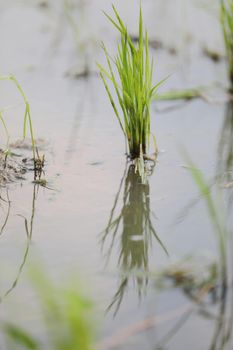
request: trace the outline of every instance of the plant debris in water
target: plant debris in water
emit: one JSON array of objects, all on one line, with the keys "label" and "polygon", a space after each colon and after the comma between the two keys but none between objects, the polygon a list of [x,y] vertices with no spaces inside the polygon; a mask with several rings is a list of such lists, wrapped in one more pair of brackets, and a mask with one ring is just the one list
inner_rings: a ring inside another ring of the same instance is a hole
[{"label": "plant debris in water", "polygon": [[[176,55],[177,53],[177,49],[173,46],[165,46],[165,45],[161,40],[157,39],[149,39],[148,42],[149,46],[155,50],[157,50],[162,49],[167,50],[168,53],[172,55]],[[130,35],[131,40],[134,42],[138,43],[139,39],[139,37],[134,35]]]},{"label": "plant debris in water", "polygon": [[213,50],[205,46],[206,47],[203,47],[202,51],[204,55],[205,56],[212,60],[213,62],[217,63],[219,62],[224,58],[222,54],[216,50]]},{"label": "plant debris in water", "polygon": [[209,284],[217,285],[219,274],[217,263],[216,261],[209,262],[204,264],[202,259],[201,263],[192,259],[188,259],[185,261],[179,262],[165,269],[161,274],[161,278],[169,280],[172,282],[172,286],[184,288],[186,292],[192,292],[200,290],[204,285]]}]

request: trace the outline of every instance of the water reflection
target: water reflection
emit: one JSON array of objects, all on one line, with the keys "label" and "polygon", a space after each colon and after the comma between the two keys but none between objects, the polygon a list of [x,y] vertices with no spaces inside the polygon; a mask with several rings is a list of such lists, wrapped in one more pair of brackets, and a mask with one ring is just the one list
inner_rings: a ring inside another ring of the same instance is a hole
[{"label": "water reflection", "polygon": [[[35,214],[35,206],[38,193],[39,189],[39,185],[35,184],[33,186],[32,196],[31,211],[29,219],[19,213],[18,216],[22,218],[24,222],[24,226],[26,235],[26,244],[23,253],[21,261],[19,265],[18,270],[14,279],[10,286],[0,297],[0,303],[12,292],[17,285],[26,262],[29,254],[30,246],[31,241],[33,232],[33,226]],[[1,237],[6,230],[11,217],[11,202],[9,196],[9,192],[7,188],[0,188],[2,193],[4,190],[5,194],[1,193],[0,198],[2,213],[6,212],[4,220],[2,225],[0,229],[0,235]],[[7,210],[4,208],[7,207]]]},{"label": "water reflection", "polygon": [[[149,266],[149,248],[151,248],[153,238],[155,238],[167,255],[167,250],[158,236],[153,225],[152,214],[150,207],[150,188],[148,179],[142,184],[139,174],[135,172],[135,166],[131,165],[125,168],[125,172],[120,184],[110,215],[107,226],[103,233],[101,238],[102,248],[107,250],[107,264],[112,254],[113,248],[119,246],[118,257],[118,266],[121,272],[118,288],[108,309],[115,308],[114,315],[118,311],[131,278],[140,298],[148,283],[147,273]],[[122,204],[120,203],[122,197]]]},{"label": "water reflection", "polygon": [[[226,210],[231,214],[231,209],[233,202],[233,191],[230,190],[233,189],[233,101],[229,101],[226,106],[226,109],[222,127],[220,131],[220,134],[217,151],[217,162],[216,166],[215,175],[208,183],[210,193],[216,184],[222,188],[227,189],[227,195],[228,201]],[[180,212],[177,216],[174,225],[182,223],[193,209],[203,198],[203,194],[199,194],[189,202]]]},{"label": "water reflection", "polygon": [[164,335],[155,348],[155,349],[159,349],[163,348],[176,336],[178,332],[182,332],[183,328],[193,315],[195,313],[201,318],[206,321],[206,325],[212,329],[213,329],[213,333],[209,340],[208,345],[205,349],[213,350],[232,349],[233,311],[233,297],[232,280],[227,280],[226,270],[221,270],[222,266],[218,262],[214,262],[208,265],[203,264],[202,269],[199,273],[206,274],[206,278],[199,284],[193,283],[190,280],[190,274],[188,280],[180,279],[178,283],[176,279],[173,280],[175,288],[180,288],[190,302],[190,306],[185,311],[180,318],[176,320],[175,325]]},{"label": "water reflection", "polygon": [[[174,286],[181,289],[191,303],[190,310],[177,321],[175,327],[168,332],[159,345],[163,346],[173,338],[178,331],[181,331],[184,324],[195,311],[202,320],[204,320],[209,323],[208,325],[213,332],[208,344],[207,349],[213,350],[232,349],[233,345],[232,333],[233,327],[233,291],[232,268],[233,264],[232,245],[232,231],[231,227],[232,213],[232,193],[230,189],[233,184],[233,103],[229,102],[226,109],[226,112],[220,136],[217,161],[217,175],[212,183],[208,186],[207,184],[202,188],[203,190],[197,201],[192,203],[193,206],[201,199],[205,200],[213,226],[213,232],[215,230],[218,255],[213,271],[212,278],[199,286],[192,286],[189,279],[187,284],[183,286],[183,279],[181,284],[174,283]],[[211,191],[215,184],[217,196],[213,197]],[[206,275],[204,264],[201,273]],[[224,189],[228,191],[223,196]],[[187,209],[184,213],[188,214]],[[175,273],[173,279],[175,282]],[[179,270],[179,278],[181,274]]]},{"label": "water reflection", "polygon": [[9,196],[8,189],[6,189],[6,199],[0,195],[0,200],[1,210],[2,208],[4,213],[4,204],[7,206],[7,209],[5,217],[3,213],[3,216],[4,218],[3,223],[0,230],[0,236],[4,235],[3,234],[8,221],[10,213],[11,203],[9,199]]},{"label": "water reflection", "polygon": [[232,286],[228,286],[232,288],[227,288],[227,286],[224,282],[220,288],[220,296],[218,302],[219,306],[218,307],[218,312],[216,316],[213,316],[213,319],[215,319],[215,328],[210,347],[208,347],[212,350],[221,350],[227,348],[232,350],[232,340],[233,318],[233,299]]},{"label": "water reflection", "polygon": [[[44,6],[40,6],[43,11],[48,17],[50,24],[53,23],[52,41],[50,47],[51,49],[50,54],[55,57],[62,46],[65,45],[66,57],[69,61],[68,71],[66,68],[66,75],[75,78],[86,78],[93,74],[96,74],[96,71],[93,58],[96,54],[98,47],[98,42],[96,38],[96,31],[92,30],[93,21],[90,16],[89,2],[85,0],[61,0],[63,1],[45,2]],[[73,62],[72,67],[70,67],[71,62]],[[53,22],[50,21],[52,17]],[[69,51],[66,49],[70,47]]]},{"label": "water reflection", "polygon": [[[218,163],[217,161],[218,173],[225,189],[233,187],[233,100],[227,103],[225,117],[223,124],[220,136],[218,151]],[[232,192],[229,199],[232,204],[233,201],[233,195]]]}]

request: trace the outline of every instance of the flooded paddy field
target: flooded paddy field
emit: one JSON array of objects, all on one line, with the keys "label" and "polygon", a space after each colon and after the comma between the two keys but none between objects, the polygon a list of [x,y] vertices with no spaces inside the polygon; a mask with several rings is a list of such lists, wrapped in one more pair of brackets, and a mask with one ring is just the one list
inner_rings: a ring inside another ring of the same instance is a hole
[{"label": "flooded paddy field", "polygon": [[[119,37],[101,11],[112,13],[111,4],[105,0],[97,1],[16,1],[0,1],[1,75],[14,74],[22,85],[30,104],[34,129],[40,154],[45,154],[45,164],[41,182],[33,182],[30,142],[19,143],[22,138],[24,106],[17,92],[8,81],[1,81],[1,109],[8,107],[4,115],[9,129],[12,167],[19,171],[4,181],[0,190],[0,248],[1,266],[0,293],[1,323],[8,321],[20,326],[39,339],[43,349],[49,349],[37,293],[28,276],[39,266],[52,281],[62,286],[67,279],[78,280],[84,293],[93,303],[92,317],[96,336],[92,349],[201,349],[232,349],[232,224],[233,104],[226,92],[228,83],[224,44],[218,16],[218,2],[195,0],[182,1],[142,0],[144,24],[148,28],[150,52],[154,59],[154,83],[168,77],[159,90],[161,94],[172,89],[203,88],[202,97],[188,100],[153,101],[151,107],[151,130],[156,136],[159,153],[156,164],[143,184],[138,174],[126,160],[124,139],[98,73],[96,62],[106,65],[101,46],[101,40],[114,54]],[[114,3],[125,22],[131,36],[137,36],[139,4],[131,0]],[[201,172],[213,199],[212,204],[202,187],[202,192],[193,178],[189,158]],[[8,349],[3,330],[1,338],[1,349]],[[4,130],[0,129],[2,150],[6,146]],[[0,158],[0,174],[4,174],[4,159]],[[18,168],[24,158],[26,169]],[[69,349],[90,349],[83,347],[70,347]],[[18,347],[14,349],[31,349],[25,346]],[[220,222],[214,219],[217,212]]]}]

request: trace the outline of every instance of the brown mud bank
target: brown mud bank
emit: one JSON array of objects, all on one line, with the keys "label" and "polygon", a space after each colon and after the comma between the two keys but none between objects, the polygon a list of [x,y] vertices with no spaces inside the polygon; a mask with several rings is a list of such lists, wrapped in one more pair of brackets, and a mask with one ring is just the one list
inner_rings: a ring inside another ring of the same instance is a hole
[{"label": "brown mud bank", "polygon": [[[7,150],[0,149],[0,187],[12,182],[18,182],[26,179],[26,175],[29,173],[34,173],[34,181],[41,182],[41,176],[44,175],[43,166],[44,168],[44,156],[42,151],[45,147],[45,142],[40,139],[35,143],[38,145],[37,154],[38,152],[38,159],[42,163],[38,165],[31,156],[31,152],[32,148],[30,140],[19,140],[11,144],[11,151]],[[40,151],[40,157],[39,155]]]},{"label": "brown mud bank", "polygon": [[26,166],[27,159],[24,158],[14,153],[8,154],[2,150],[0,148],[0,186],[4,186],[8,183],[17,181],[25,179],[25,174],[28,170],[28,166]]}]

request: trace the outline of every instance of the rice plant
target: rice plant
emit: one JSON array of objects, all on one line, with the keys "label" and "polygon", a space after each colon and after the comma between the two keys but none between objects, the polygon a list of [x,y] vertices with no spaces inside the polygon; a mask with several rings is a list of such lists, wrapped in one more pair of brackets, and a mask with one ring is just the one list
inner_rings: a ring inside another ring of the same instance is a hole
[{"label": "rice plant", "polygon": [[233,91],[233,0],[221,0],[221,22],[223,30],[225,44],[227,57],[228,65],[228,71],[229,77],[231,84],[231,91]]},{"label": "rice plant", "polygon": [[0,327],[5,343],[4,349],[9,350],[25,349],[26,350],[41,350],[45,349],[56,350],[90,350],[94,348],[94,323],[92,320],[92,315],[93,305],[89,299],[81,290],[80,285],[76,283],[76,278],[72,278],[72,283],[67,284],[63,281],[62,285],[58,285],[50,281],[49,277],[40,269],[33,268],[32,271],[33,284],[38,295],[38,299],[42,317],[41,322],[41,327],[40,332],[43,331],[40,336],[36,335],[32,331],[27,329],[14,321],[5,321],[1,322]]},{"label": "rice plant", "polygon": [[229,234],[226,223],[226,215],[222,201],[221,194],[218,188],[217,189],[218,201],[215,201],[213,196],[210,190],[209,185],[204,178],[204,177],[200,170],[196,168],[196,167],[188,157],[186,154],[187,163],[189,167],[190,172],[199,191],[205,202],[208,212],[209,217],[215,232],[219,254],[219,269],[221,273],[223,281],[225,281],[227,274],[227,250],[228,244]]},{"label": "rice plant", "polygon": [[[24,118],[23,123],[23,138],[25,139],[27,131],[27,123],[29,126],[30,136],[31,140],[32,150],[34,165],[34,178],[41,175],[41,172],[44,165],[44,157],[40,157],[36,145],[33,128],[31,115],[30,106],[29,102],[21,86],[16,78],[12,75],[9,75],[5,76],[0,76],[0,81],[11,81],[15,86],[23,99],[25,106]],[[7,140],[6,149],[5,151],[6,155],[9,153],[9,140],[10,136],[3,114],[4,110],[0,111],[0,120],[2,124],[5,131]]]},{"label": "rice plant", "polygon": [[227,212],[228,210],[222,197],[221,188],[217,182],[216,187],[216,199],[212,192],[209,184],[204,177],[201,171],[195,166],[186,153],[184,153],[184,157],[188,166],[190,173],[203,200],[206,205],[209,218],[212,224],[216,239],[218,254],[218,260],[214,258],[213,262],[206,264],[199,256],[196,262],[190,256],[165,270],[162,274],[158,286],[166,288],[171,285],[165,283],[164,278],[168,278],[172,283],[172,287],[181,288],[186,297],[191,301],[190,307],[186,309],[185,313],[178,319],[175,326],[169,330],[155,348],[166,348],[166,346],[177,333],[190,319],[193,315],[195,308],[199,317],[206,319],[207,314],[211,323],[211,329],[213,334],[209,340],[210,344],[205,348],[212,349],[228,349],[232,348],[233,297],[232,288],[232,275],[231,271],[232,263],[232,233],[228,223]]},{"label": "rice plant", "polygon": [[[114,59],[110,56],[104,44],[102,45],[107,61],[108,70],[99,65],[100,74],[109,98],[121,128],[127,141],[128,150],[127,151],[128,155],[135,165],[137,170],[142,175],[145,169],[144,159],[148,159],[147,154],[149,150],[151,130],[150,129],[150,104],[152,99],[155,95],[158,87],[161,82],[154,86],[152,85],[153,65],[153,59],[151,60],[149,56],[148,32],[143,29],[142,11],[140,7],[139,22],[139,29],[138,42],[134,43],[129,34],[126,27],[114,6],[113,8],[115,19],[104,13],[109,20],[120,33],[121,39]],[[115,99],[108,84],[107,79],[112,83],[117,97]],[[154,141],[156,147],[155,136]],[[119,108],[117,105],[118,100]],[[119,111],[120,106],[121,114]]]}]

